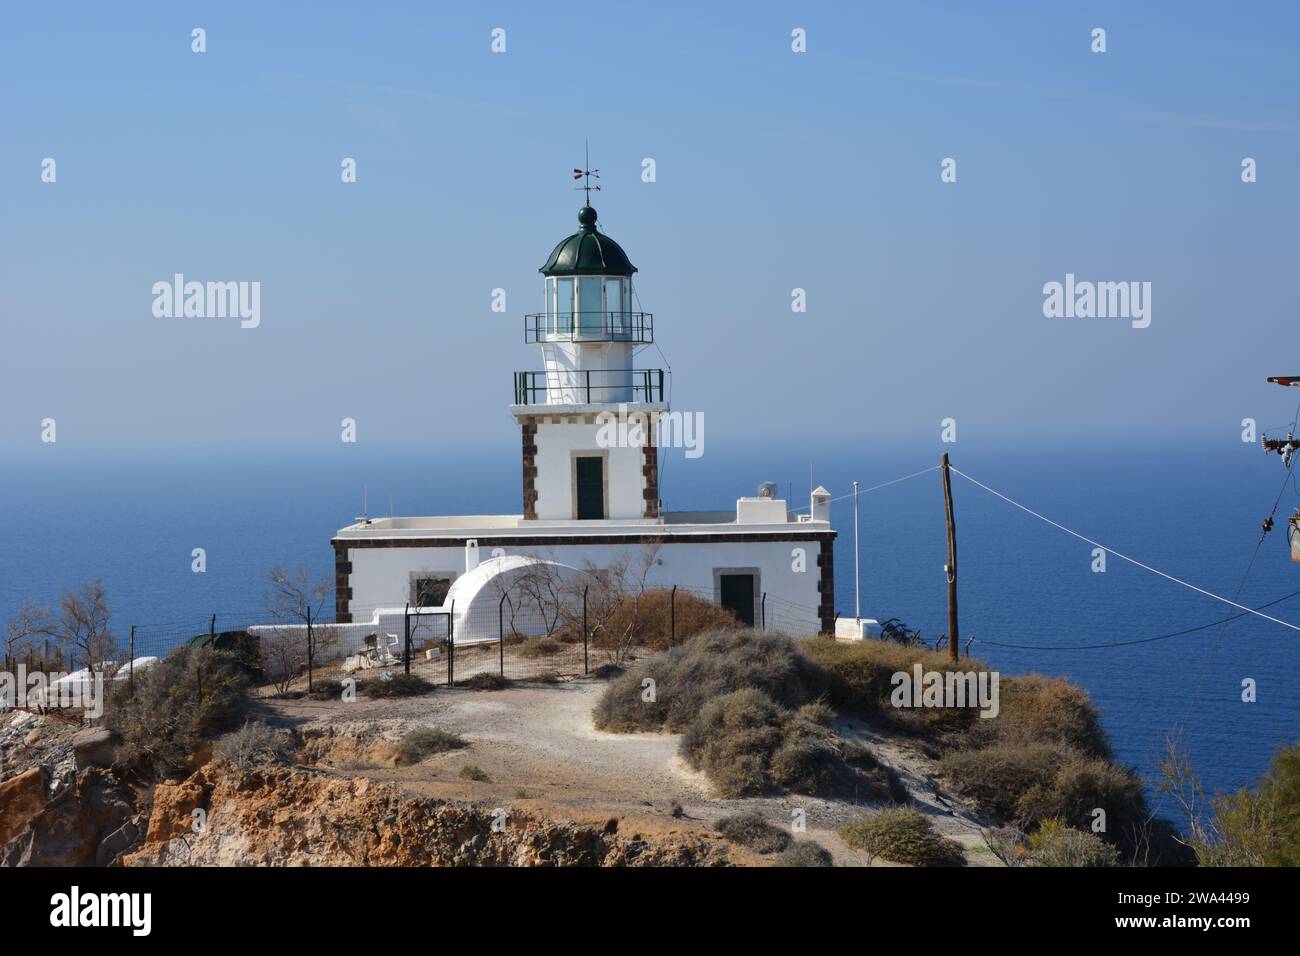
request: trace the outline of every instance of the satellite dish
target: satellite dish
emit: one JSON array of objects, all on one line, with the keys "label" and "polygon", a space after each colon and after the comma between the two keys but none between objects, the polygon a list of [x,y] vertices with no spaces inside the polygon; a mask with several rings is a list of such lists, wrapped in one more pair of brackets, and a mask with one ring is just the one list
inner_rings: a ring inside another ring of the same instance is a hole
[{"label": "satellite dish", "polygon": [[775,482],[769,481],[765,481],[759,485],[757,493],[759,498],[766,499],[774,499],[778,491],[778,487]]}]

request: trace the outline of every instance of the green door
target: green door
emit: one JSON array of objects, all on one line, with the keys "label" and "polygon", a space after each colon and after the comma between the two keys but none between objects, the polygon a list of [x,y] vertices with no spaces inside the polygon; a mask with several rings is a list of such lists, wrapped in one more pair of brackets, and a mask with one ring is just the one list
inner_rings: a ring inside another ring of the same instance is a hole
[{"label": "green door", "polygon": [[604,519],[604,479],[603,468],[604,458],[600,456],[585,456],[576,458],[575,463],[576,470],[577,518],[582,520]]},{"label": "green door", "polygon": [[740,623],[752,627],[755,621],[754,592],[754,576],[750,574],[720,574],[720,604],[734,614]]}]

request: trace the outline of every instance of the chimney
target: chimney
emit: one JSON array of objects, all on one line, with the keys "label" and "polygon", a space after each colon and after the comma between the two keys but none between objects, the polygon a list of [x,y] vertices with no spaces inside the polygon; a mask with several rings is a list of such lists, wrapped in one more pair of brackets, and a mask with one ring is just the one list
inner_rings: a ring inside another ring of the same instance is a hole
[{"label": "chimney", "polygon": [[812,521],[830,522],[830,513],[831,495],[824,487],[819,485],[811,494],[810,512]]},{"label": "chimney", "polygon": [[465,552],[465,569],[466,573],[473,571],[479,565],[479,547],[477,539],[470,539],[466,541]]}]

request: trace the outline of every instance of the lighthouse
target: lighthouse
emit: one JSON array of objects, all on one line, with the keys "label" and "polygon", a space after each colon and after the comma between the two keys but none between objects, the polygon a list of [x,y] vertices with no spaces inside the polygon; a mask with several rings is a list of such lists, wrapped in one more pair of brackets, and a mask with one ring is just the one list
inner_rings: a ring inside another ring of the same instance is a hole
[{"label": "lighthouse", "polygon": [[[638,272],[623,247],[602,229],[588,192],[574,231],[556,243],[541,267],[541,310],[524,315],[524,343],[535,355],[535,367],[515,372],[509,411],[521,435],[522,507],[516,514],[423,514],[360,519],[334,535],[336,618],[342,646],[359,647],[372,632],[401,633],[409,609],[445,624],[447,638],[457,644],[502,641],[503,601],[529,600],[518,585],[544,566],[550,579],[635,573],[644,588],[693,593],[731,612],[738,623],[801,634],[832,633],[836,628],[831,494],[819,486],[811,490],[807,509],[792,509],[772,482],[753,475],[737,482],[737,490],[758,488],[720,510],[665,510],[661,501],[661,443],[675,446],[682,413],[670,407],[665,371],[640,364],[638,356],[655,343],[654,316],[640,310],[633,283]],[[575,178],[595,174],[575,169]]]},{"label": "lighthouse", "polygon": [[[526,521],[596,521],[656,519],[660,512],[656,435],[659,415],[667,409],[663,369],[635,367],[637,351],[653,343],[653,315],[633,309],[635,268],[620,244],[599,229],[598,212],[586,204],[578,212],[578,231],[559,241],[540,270],[543,277],[543,311],[525,315],[524,341],[540,350],[541,369],[516,372],[512,413],[522,430],[523,514]],[[611,420],[625,426],[610,429]]]}]

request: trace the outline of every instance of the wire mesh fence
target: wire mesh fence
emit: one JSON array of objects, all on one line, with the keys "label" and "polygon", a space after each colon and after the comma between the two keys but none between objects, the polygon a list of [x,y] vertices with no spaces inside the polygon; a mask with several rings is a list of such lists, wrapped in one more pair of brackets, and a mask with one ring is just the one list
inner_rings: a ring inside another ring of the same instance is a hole
[{"label": "wire mesh fence", "polygon": [[[668,650],[703,630],[749,623],[744,609],[724,608],[710,589],[683,585],[626,589],[594,577],[590,582],[553,589],[532,584],[506,590],[473,608],[440,607],[351,607],[355,624],[316,619],[314,613],[266,625],[248,610],[237,616],[215,612],[203,620],[134,624],[106,636],[94,655],[45,639],[27,641],[18,653],[4,653],[3,664],[7,672],[21,665],[30,673],[103,673],[109,683],[130,682],[179,647],[208,648],[237,654],[254,683],[272,692],[302,691],[319,682],[353,678],[359,681],[409,672],[437,685],[456,686],[491,680],[556,682],[574,679],[615,666],[623,669],[641,658]],[[760,592],[754,599],[753,626],[799,634],[808,632],[815,610]],[[331,594],[321,606],[332,607]]]}]

